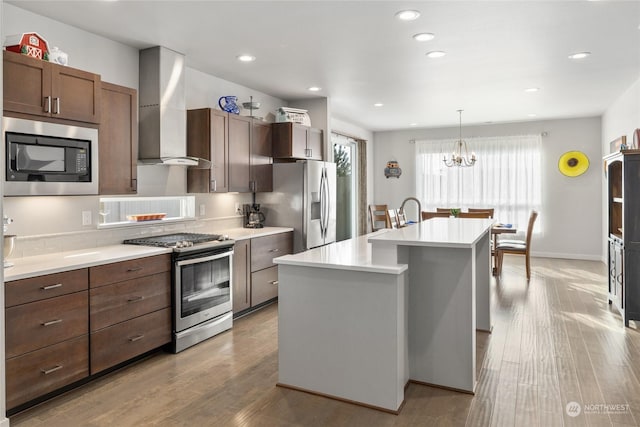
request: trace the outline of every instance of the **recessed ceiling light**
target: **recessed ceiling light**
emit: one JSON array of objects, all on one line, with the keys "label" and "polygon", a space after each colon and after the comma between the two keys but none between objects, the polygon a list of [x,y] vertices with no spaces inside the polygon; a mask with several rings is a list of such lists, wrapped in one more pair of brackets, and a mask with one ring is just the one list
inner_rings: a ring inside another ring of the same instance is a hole
[{"label": "recessed ceiling light", "polygon": [[532,88],[528,88],[523,91],[530,93],[538,92],[540,89],[536,87],[530,87]]},{"label": "recessed ceiling light", "polygon": [[316,86],[311,86],[313,87],[309,87],[308,90],[313,92],[317,92],[321,90],[321,88]]},{"label": "recessed ceiling light", "polygon": [[416,41],[429,41],[434,39],[435,37],[436,36],[432,33],[420,33],[413,35],[413,37]]},{"label": "recessed ceiling light", "polygon": [[242,62],[251,62],[256,60],[256,57],[252,55],[247,54],[237,55],[237,59]]},{"label": "recessed ceiling light", "polygon": [[577,52],[579,53],[575,53],[568,56],[569,59],[581,59],[585,58],[590,55],[591,55],[591,52]]},{"label": "recessed ceiling light", "polygon": [[417,123],[409,123],[409,126],[413,126],[411,127],[416,126],[417,126]]},{"label": "recessed ceiling light", "polygon": [[432,58],[438,58],[442,57],[446,55],[446,52],[442,51],[431,51],[426,54],[427,57]]},{"label": "recessed ceiling light", "polygon": [[537,115],[532,113],[533,114],[528,114],[528,117],[537,117]]},{"label": "recessed ceiling light", "polygon": [[381,103],[377,102],[379,103],[376,103],[372,104],[376,107],[381,107],[385,104]]},{"label": "recessed ceiling light", "polygon": [[404,10],[397,12],[395,15],[396,18],[405,21],[411,21],[416,19],[420,16],[420,12],[416,10]]}]

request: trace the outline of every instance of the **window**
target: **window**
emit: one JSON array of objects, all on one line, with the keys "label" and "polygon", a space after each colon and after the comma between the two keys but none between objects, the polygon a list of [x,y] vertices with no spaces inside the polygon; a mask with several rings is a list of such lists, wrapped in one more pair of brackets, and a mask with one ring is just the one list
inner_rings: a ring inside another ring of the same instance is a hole
[{"label": "window", "polygon": [[[165,222],[191,220],[195,220],[195,196],[166,196],[164,197],[118,197],[100,198],[100,207],[99,212],[101,220],[97,228],[118,227],[137,224],[152,223],[156,217],[161,216],[155,222]],[[152,221],[147,221],[145,217],[149,217]],[[134,219],[137,214],[139,219]]]},{"label": "window", "polygon": [[541,205],[541,154],[542,144],[540,135],[525,135],[521,136],[471,138],[465,140],[475,152],[478,159],[474,167],[446,167],[442,161],[444,152],[448,152],[456,140],[416,141],[416,189],[424,210],[432,211],[439,207],[466,208],[494,207],[494,219],[503,223],[511,223],[521,227],[526,226],[531,210],[539,210]]}]

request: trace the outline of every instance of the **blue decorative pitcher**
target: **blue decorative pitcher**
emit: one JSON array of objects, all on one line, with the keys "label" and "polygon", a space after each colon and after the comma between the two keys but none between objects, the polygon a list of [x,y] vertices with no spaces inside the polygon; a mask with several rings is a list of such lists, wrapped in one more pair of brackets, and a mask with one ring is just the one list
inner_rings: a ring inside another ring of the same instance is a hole
[{"label": "blue decorative pitcher", "polygon": [[218,102],[221,109],[226,112],[235,114],[239,114],[240,110],[237,104],[236,105],[237,100],[237,96],[224,96],[220,97]]}]

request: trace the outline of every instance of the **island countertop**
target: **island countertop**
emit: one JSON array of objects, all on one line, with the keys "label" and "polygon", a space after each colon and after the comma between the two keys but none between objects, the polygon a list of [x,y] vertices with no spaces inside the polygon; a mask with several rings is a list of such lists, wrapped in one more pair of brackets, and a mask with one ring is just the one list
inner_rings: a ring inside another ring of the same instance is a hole
[{"label": "island countertop", "polygon": [[472,247],[496,221],[492,219],[464,218],[432,218],[432,219],[413,224],[403,228],[390,230],[385,233],[369,235],[368,242],[374,244],[383,243],[411,246],[463,247]]},{"label": "island countertop", "polygon": [[407,265],[402,264],[393,266],[385,265],[376,265],[371,262],[371,245],[366,241],[373,236],[379,236],[389,231],[385,229],[377,232],[315,248],[296,254],[282,256],[274,259],[274,263],[278,264],[287,265],[322,268],[368,272],[395,274],[399,274],[407,269]]}]

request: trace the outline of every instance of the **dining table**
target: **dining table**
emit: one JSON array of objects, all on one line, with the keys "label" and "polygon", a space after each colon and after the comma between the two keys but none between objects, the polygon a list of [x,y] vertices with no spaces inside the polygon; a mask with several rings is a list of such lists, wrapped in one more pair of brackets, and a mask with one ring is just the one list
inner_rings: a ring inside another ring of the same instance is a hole
[{"label": "dining table", "polygon": [[491,233],[493,242],[492,253],[493,264],[492,269],[492,274],[495,276],[497,273],[497,250],[496,252],[497,244],[497,236],[501,234],[513,234],[517,233],[517,228],[510,225],[502,224],[494,224],[491,230]]}]

